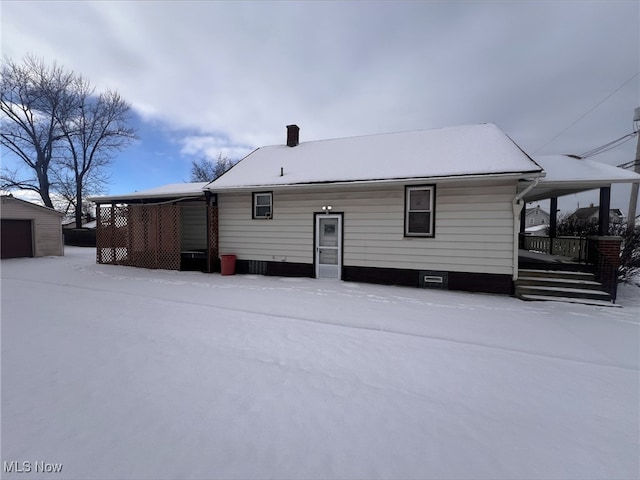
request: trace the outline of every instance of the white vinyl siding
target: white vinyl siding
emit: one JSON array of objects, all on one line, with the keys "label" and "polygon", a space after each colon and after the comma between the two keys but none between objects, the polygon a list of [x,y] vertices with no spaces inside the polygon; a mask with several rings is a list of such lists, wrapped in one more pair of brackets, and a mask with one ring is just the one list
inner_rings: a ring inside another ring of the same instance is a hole
[{"label": "white vinyl siding", "polygon": [[253,197],[251,193],[218,193],[219,217],[219,254],[236,254],[240,260],[282,261],[312,264],[314,243],[313,232],[313,213],[315,204],[296,201],[300,196],[276,192],[273,193],[274,201],[278,206],[270,221],[252,218]]},{"label": "white vinyl siding", "polygon": [[203,202],[201,205],[192,205],[186,204],[180,206],[181,224],[181,250],[185,251],[192,250],[201,250],[207,248],[207,219],[206,206]]},{"label": "white vinyl siding", "polygon": [[1,208],[1,217],[4,219],[17,219],[32,220],[33,253],[35,257],[54,255],[63,255],[63,245],[61,219],[61,215],[37,206],[31,206],[18,200],[7,198],[3,198]]},{"label": "white vinyl siding", "polygon": [[440,270],[505,274],[513,274],[513,246],[514,230],[512,201],[516,193],[516,181],[468,181],[437,184],[434,215],[434,238],[405,237],[405,186],[345,187],[328,189],[273,191],[273,200],[278,206],[270,222],[252,220],[251,215],[252,193],[219,193],[219,219],[220,252],[237,254],[239,259],[313,263],[313,233],[314,213],[322,212],[322,205],[332,205],[332,213],[343,213],[344,245],[343,265],[348,266]]}]

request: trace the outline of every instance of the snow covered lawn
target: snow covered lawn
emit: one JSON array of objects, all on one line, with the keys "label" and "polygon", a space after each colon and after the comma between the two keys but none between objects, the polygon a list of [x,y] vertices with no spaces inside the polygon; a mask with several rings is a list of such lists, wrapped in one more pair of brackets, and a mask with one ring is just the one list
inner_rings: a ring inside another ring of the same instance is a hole
[{"label": "snow covered lawn", "polygon": [[[65,258],[14,259],[1,261],[2,431],[3,478],[177,478],[396,479],[639,478],[639,345],[640,299],[638,287],[623,287],[619,296],[624,308],[602,308],[560,303],[529,303],[507,297],[301,279],[157,271],[95,264],[95,249],[67,248]],[[62,464],[62,473],[40,473],[48,464]]]}]

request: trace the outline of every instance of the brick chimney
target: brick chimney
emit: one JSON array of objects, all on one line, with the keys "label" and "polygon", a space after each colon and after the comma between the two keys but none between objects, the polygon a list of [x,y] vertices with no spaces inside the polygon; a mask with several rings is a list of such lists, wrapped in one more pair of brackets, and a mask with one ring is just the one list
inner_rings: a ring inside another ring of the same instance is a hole
[{"label": "brick chimney", "polygon": [[296,147],[299,143],[299,130],[300,130],[298,126],[294,124],[290,125],[287,125],[287,146],[292,147]]}]

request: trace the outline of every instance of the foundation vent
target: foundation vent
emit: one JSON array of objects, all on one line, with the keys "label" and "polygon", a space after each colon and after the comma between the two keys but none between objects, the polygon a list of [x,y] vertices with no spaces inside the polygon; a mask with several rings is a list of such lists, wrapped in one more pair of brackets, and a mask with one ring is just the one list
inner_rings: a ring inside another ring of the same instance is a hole
[{"label": "foundation vent", "polygon": [[422,288],[443,289],[448,289],[448,272],[438,271],[419,271],[420,279],[420,285]]}]

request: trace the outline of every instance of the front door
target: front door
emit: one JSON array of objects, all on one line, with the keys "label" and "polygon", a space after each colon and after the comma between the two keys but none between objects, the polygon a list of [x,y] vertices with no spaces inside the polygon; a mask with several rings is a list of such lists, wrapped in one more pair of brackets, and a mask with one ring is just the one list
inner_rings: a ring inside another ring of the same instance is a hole
[{"label": "front door", "polygon": [[316,237],[315,241],[316,255],[316,278],[330,278],[341,279],[342,253],[342,219],[341,215],[321,214],[316,215]]}]

